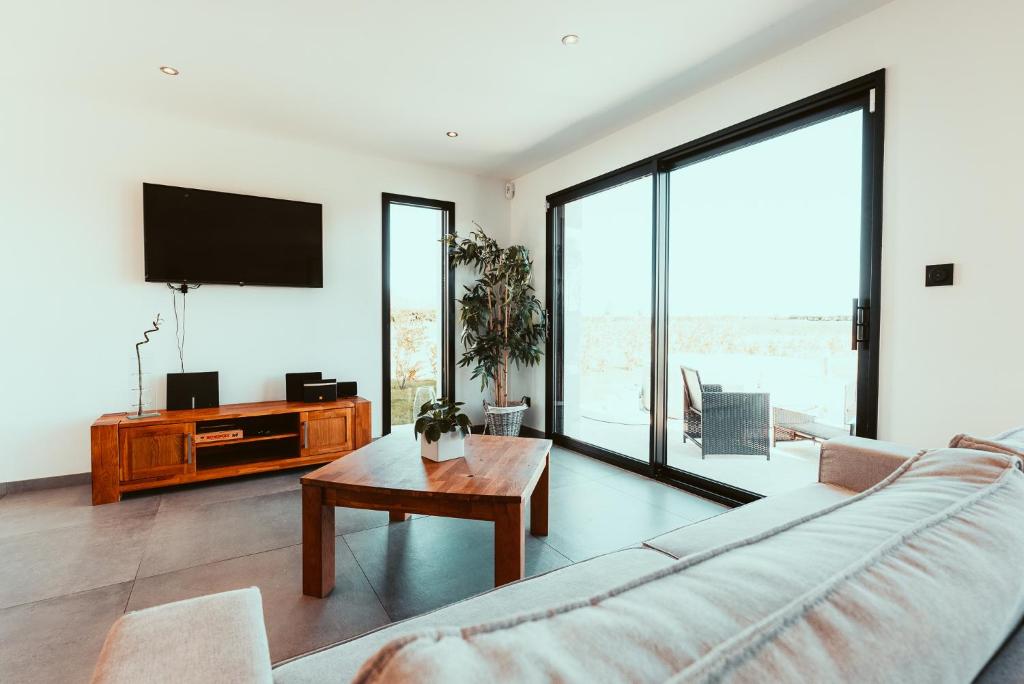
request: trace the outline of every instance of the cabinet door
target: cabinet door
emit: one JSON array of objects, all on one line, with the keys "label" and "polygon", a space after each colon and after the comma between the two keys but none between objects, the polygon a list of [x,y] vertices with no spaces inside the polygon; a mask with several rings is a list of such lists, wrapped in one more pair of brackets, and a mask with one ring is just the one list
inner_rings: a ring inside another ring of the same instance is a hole
[{"label": "cabinet door", "polygon": [[195,450],[193,436],[194,428],[192,423],[127,428],[121,431],[119,448],[120,454],[121,480],[125,482],[171,477],[194,471],[194,456]]},{"label": "cabinet door", "polygon": [[319,411],[310,411],[303,414],[302,419],[302,432],[301,436],[303,448],[302,456],[312,456],[339,451],[347,451],[353,449],[353,410],[348,408]]}]

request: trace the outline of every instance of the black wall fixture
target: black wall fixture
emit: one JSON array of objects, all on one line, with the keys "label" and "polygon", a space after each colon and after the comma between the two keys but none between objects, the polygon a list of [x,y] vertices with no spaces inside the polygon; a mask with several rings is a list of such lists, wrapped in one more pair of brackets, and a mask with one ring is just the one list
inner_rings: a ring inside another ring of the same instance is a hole
[{"label": "black wall fixture", "polygon": [[950,286],[954,284],[954,263],[938,264],[926,266],[925,287],[941,286]]}]

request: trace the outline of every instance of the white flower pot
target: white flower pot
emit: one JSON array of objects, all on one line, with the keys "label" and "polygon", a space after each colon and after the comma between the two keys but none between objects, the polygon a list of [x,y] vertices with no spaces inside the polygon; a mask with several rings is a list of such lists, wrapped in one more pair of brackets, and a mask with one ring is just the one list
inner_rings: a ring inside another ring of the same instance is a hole
[{"label": "white flower pot", "polygon": [[421,453],[422,457],[431,461],[440,462],[463,457],[465,453],[465,438],[457,429],[448,433],[442,434],[439,441],[433,442],[427,442],[425,435],[420,434]]}]

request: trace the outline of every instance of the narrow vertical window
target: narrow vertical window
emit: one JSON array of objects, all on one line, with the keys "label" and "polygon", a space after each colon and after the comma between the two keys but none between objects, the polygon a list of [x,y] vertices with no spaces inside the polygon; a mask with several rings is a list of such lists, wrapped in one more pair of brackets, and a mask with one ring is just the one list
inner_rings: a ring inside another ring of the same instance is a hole
[{"label": "narrow vertical window", "polygon": [[454,203],[384,193],[382,197],[383,243],[383,374],[383,435],[399,429],[411,431],[418,407],[429,400],[443,396],[454,397],[453,363],[452,274],[441,238],[453,229]]}]

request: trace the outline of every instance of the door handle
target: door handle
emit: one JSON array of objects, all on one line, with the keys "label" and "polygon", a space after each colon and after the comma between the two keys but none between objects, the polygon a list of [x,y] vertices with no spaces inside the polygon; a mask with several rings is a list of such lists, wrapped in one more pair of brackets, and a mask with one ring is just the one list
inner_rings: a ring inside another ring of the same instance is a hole
[{"label": "door handle", "polygon": [[195,448],[193,434],[188,432],[187,437],[187,464],[192,465],[194,457],[194,452]]},{"label": "door handle", "polygon": [[867,349],[868,341],[868,335],[867,331],[868,323],[868,315],[869,305],[865,303],[859,298],[853,298],[852,315],[851,342],[851,350],[858,351]]},{"label": "door handle", "polygon": [[306,420],[303,424],[303,448],[308,450],[309,446],[309,424]]}]

